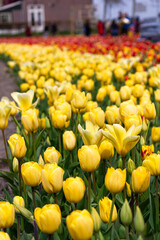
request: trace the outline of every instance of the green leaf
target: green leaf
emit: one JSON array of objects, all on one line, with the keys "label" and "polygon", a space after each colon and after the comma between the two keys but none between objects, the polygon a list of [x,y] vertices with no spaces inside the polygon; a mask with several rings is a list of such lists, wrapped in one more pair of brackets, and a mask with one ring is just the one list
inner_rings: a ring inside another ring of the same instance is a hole
[{"label": "green leaf", "polygon": [[0,177],[1,177],[11,184],[13,184],[14,178],[14,173],[10,172],[2,171],[0,171]]}]

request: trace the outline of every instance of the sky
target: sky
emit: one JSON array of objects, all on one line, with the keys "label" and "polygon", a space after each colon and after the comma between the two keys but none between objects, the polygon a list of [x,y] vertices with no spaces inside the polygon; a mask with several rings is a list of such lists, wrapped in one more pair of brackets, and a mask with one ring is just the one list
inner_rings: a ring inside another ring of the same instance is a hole
[{"label": "sky", "polygon": [[[139,16],[141,20],[142,19],[157,17],[160,12],[160,0],[137,0],[136,11],[135,16]],[[126,12],[130,15],[128,16],[132,16],[132,0],[123,0],[123,3],[117,4],[109,4],[107,9],[106,16],[107,19],[112,19],[117,17],[118,16],[118,12],[121,11],[125,13]],[[97,5],[98,8],[96,14],[99,19],[103,20],[104,12],[104,0],[93,0],[93,4]]]}]

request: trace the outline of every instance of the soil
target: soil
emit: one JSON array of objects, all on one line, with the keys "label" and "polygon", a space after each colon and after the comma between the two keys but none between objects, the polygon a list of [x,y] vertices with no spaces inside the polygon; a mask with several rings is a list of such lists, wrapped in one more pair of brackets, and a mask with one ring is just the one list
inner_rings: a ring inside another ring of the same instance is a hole
[{"label": "soil", "polygon": [[[11,93],[18,90],[18,86],[16,85],[14,77],[10,74],[7,67],[4,63],[0,61],[0,99],[4,96],[8,97],[11,100],[13,100],[11,96]],[[14,122],[10,121],[12,120],[10,118],[7,129],[5,131],[5,136],[7,141],[11,135],[16,132],[14,131],[16,130]],[[6,158],[5,150],[4,145],[2,134],[1,130],[0,133],[0,158]],[[0,179],[0,197],[3,197],[3,187],[5,187],[8,191],[9,189],[7,188],[9,188],[6,182],[1,178]],[[7,171],[9,170],[7,164],[6,164],[1,161],[0,162],[0,170]]]}]

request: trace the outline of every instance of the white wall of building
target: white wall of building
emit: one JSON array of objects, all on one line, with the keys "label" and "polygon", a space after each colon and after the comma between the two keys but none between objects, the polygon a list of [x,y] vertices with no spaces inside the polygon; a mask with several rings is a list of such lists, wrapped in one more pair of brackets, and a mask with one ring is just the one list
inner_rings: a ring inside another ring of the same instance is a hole
[{"label": "white wall of building", "polygon": [[[160,0],[136,0],[137,6],[135,16],[139,16],[140,18],[141,19],[157,17],[160,12]],[[132,11],[133,1],[131,0],[123,0],[123,3],[117,4],[111,3],[113,4],[108,4],[106,14],[106,19],[110,19],[117,18],[119,11],[125,12],[129,14],[129,16],[132,16]],[[98,7],[98,9],[96,13],[97,18],[102,19],[103,21],[104,11],[104,0],[93,0],[93,4],[97,5]]]}]

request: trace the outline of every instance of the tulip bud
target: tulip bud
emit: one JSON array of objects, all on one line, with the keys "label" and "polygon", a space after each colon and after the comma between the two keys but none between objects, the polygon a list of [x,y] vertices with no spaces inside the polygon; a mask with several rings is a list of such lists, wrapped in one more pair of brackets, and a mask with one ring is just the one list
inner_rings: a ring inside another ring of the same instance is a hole
[{"label": "tulip bud", "polygon": [[46,140],[48,145],[51,146],[51,143],[49,138],[48,135]]},{"label": "tulip bud", "polygon": [[13,171],[16,173],[18,173],[19,169],[18,171],[18,164],[19,164],[17,159],[18,158],[14,157],[13,162]]},{"label": "tulip bud", "polygon": [[121,168],[122,170],[123,162],[121,157],[118,162],[118,168]]},{"label": "tulip bud", "polygon": [[121,222],[124,224],[122,225],[129,226],[131,224],[132,220],[132,214],[131,209],[127,200],[126,198],[125,201],[122,207],[120,214]]},{"label": "tulip bud", "polygon": [[25,141],[23,137],[20,137],[22,136],[18,134],[14,134],[12,135],[11,135],[8,141],[11,151],[13,156],[19,159],[23,158],[25,156],[27,149],[25,143]]},{"label": "tulip bud", "polygon": [[132,172],[135,168],[135,163],[134,162],[131,158],[128,160],[128,164],[127,169],[130,174],[132,174]]},{"label": "tulip bud", "polygon": [[140,235],[137,240],[143,240],[142,236]]},{"label": "tulip bud", "polygon": [[143,136],[140,137],[140,142],[141,146],[145,144],[145,141]]},{"label": "tulip bud", "polygon": [[136,211],[134,219],[134,224],[136,231],[139,235],[143,233],[145,226],[145,225],[144,221],[143,216],[139,207],[137,205],[136,210]]},{"label": "tulip bud", "polygon": [[95,208],[92,207],[91,210],[91,215],[93,219],[94,223],[94,231],[97,232],[100,230],[101,226],[101,219],[98,213]]},{"label": "tulip bud", "polygon": [[45,164],[45,163],[41,155],[39,157],[38,164],[42,166],[46,165]]},{"label": "tulip bud", "polygon": [[63,145],[65,149],[65,150],[72,151],[75,147],[76,143],[76,139],[75,134],[71,131],[65,131],[63,135]]},{"label": "tulip bud", "polygon": [[15,202],[14,204],[15,206],[19,211],[22,215],[31,221],[35,220],[34,219],[33,215],[32,214],[29,210],[24,207],[21,206]]},{"label": "tulip bud", "polygon": [[[22,207],[26,206],[25,205],[24,200],[21,196],[15,196],[13,199],[13,204],[15,204],[15,203],[21,206]],[[17,209],[16,207],[16,211],[21,212]]]}]

